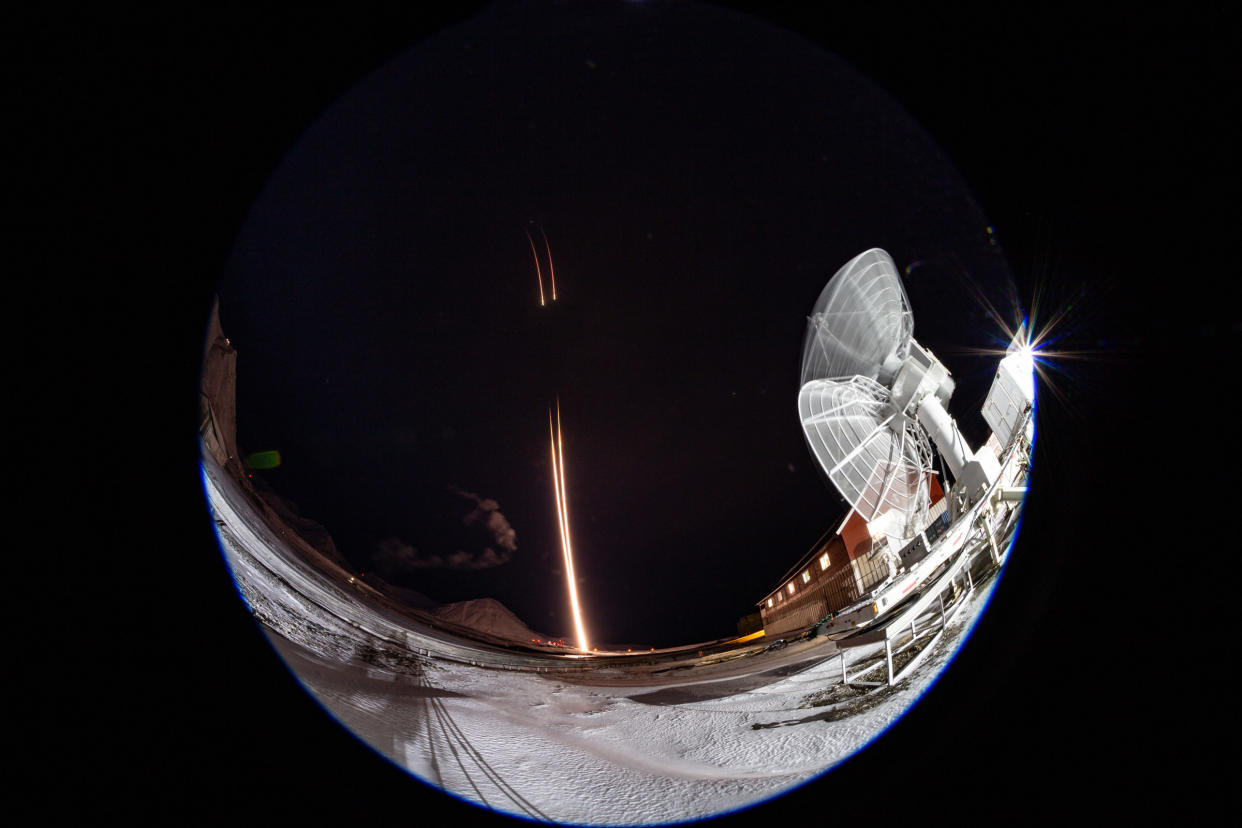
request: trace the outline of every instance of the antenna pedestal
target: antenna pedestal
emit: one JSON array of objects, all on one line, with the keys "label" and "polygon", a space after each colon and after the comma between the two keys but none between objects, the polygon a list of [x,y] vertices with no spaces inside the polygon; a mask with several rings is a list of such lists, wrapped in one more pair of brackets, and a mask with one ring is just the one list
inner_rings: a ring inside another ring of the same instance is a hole
[{"label": "antenna pedestal", "polygon": [[1000,476],[1000,466],[994,454],[985,447],[976,453],[972,452],[954,422],[935,395],[929,395],[920,402],[917,418],[937,448],[954,479],[954,501],[961,500],[964,505],[973,503]]},{"label": "antenna pedestal", "polygon": [[975,459],[973,453],[960,433],[952,419],[936,396],[930,394],[921,401],[917,411],[917,418],[940,453],[954,479],[959,481],[967,464]]}]

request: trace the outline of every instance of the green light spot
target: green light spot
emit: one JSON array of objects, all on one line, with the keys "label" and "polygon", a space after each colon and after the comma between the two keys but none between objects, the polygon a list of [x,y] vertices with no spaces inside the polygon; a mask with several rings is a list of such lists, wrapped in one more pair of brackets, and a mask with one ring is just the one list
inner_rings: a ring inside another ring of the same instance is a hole
[{"label": "green light spot", "polygon": [[275,450],[253,452],[245,458],[245,462],[248,468],[262,470],[272,469],[278,467],[281,463],[281,457],[279,451]]}]

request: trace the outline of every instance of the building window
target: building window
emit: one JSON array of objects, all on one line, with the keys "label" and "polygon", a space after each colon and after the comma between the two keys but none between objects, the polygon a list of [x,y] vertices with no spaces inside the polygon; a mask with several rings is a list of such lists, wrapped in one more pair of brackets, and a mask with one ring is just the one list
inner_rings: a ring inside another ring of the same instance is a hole
[{"label": "building window", "polygon": [[809,570],[802,573],[802,579],[804,583],[810,582]]},{"label": "building window", "polygon": [[829,566],[829,554],[826,552],[820,556],[819,562],[822,570],[826,571]]},{"label": "building window", "polygon": [[773,598],[770,597],[767,602],[767,604],[768,608],[772,608],[774,603]]},{"label": "building window", "polygon": [[788,583],[788,591],[791,596],[793,594],[795,590],[795,586],[793,582]]}]

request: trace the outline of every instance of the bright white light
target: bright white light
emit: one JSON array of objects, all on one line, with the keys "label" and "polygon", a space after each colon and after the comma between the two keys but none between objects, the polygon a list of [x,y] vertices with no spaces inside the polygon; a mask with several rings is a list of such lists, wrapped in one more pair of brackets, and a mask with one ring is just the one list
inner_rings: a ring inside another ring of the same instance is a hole
[{"label": "bright white light", "polygon": [[584,651],[588,651],[589,645],[582,619],[577,592],[568,519],[568,513],[562,437],[558,400],[557,405],[555,430],[553,428],[552,413],[549,409],[549,422],[551,441],[551,461],[556,503],[565,568],[572,611],[578,636],[579,648]]},{"label": "bright white light", "polygon": [[1036,366],[1035,359],[1036,349],[1030,344],[1024,342],[1008,357],[1017,362],[1024,373],[1033,376]]}]

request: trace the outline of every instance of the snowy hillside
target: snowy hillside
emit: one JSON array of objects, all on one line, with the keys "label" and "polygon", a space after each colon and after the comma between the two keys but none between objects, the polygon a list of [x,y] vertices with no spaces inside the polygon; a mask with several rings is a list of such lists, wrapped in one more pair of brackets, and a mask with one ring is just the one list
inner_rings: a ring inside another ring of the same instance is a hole
[{"label": "snowy hillside", "polygon": [[552,637],[531,629],[506,607],[498,601],[490,598],[482,598],[448,604],[431,612],[439,620],[505,640],[520,643],[529,643],[533,641],[547,642]]}]

